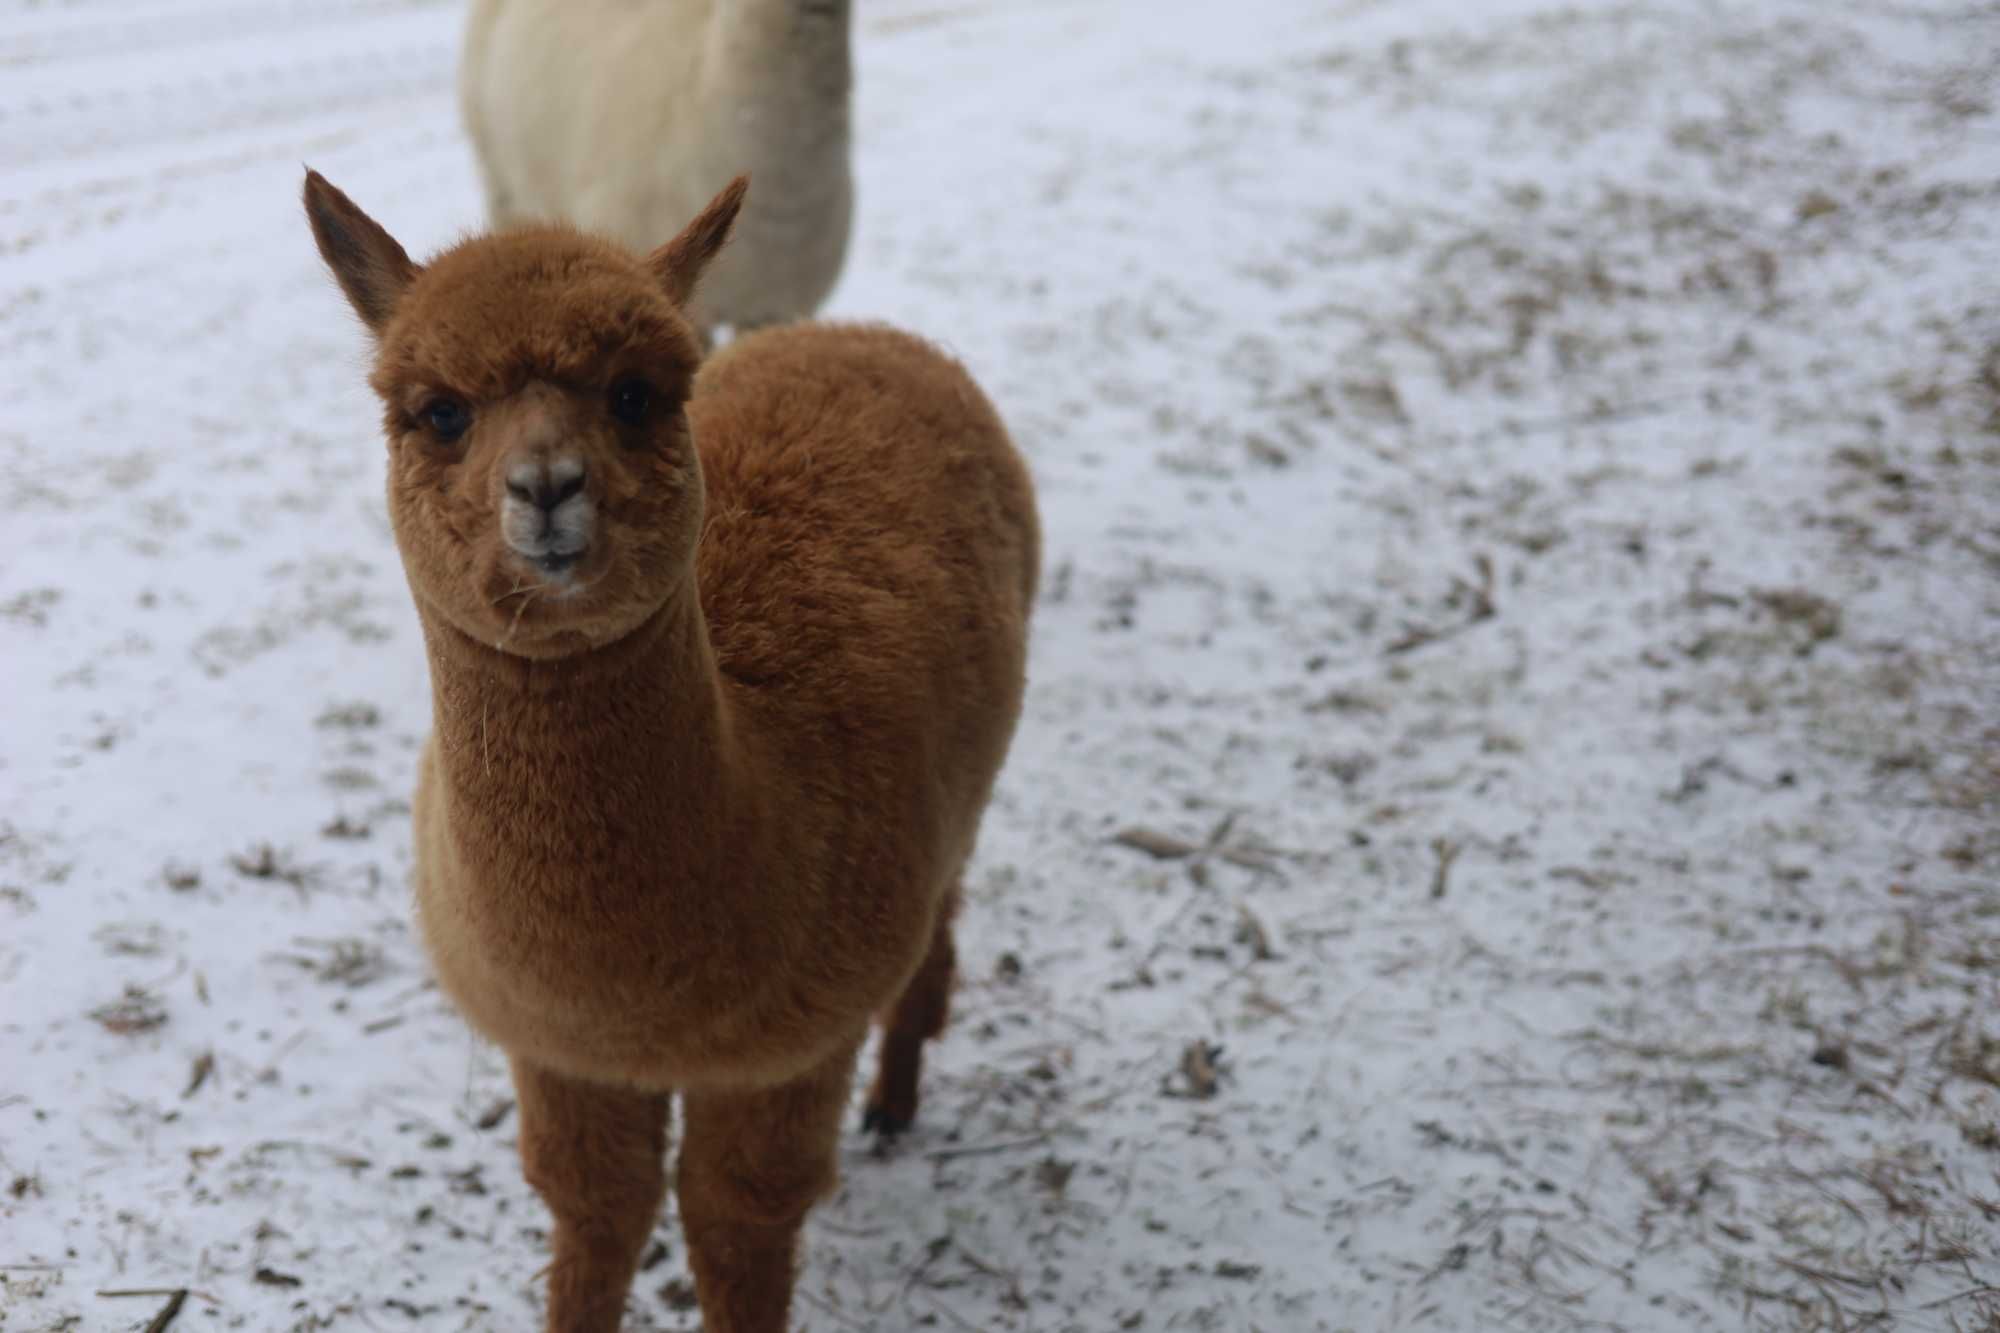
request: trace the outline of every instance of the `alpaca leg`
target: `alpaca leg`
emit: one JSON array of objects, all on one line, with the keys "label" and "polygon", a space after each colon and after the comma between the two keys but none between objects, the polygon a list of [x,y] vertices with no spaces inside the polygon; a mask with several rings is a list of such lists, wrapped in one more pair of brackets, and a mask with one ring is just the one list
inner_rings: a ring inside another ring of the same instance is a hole
[{"label": "alpaca leg", "polygon": [[800,1079],[777,1087],[750,1091],[688,1091],[685,1102],[685,1131],[677,1184],[681,1216],[706,1333],[784,1333],[792,1292],[798,1233],[807,1211],[836,1184],[839,1127],[850,1084],[857,1041]]},{"label": "alpaca leg", "polygon": [[486,204],[486,219],[489,230],[504,229],[522,220],[513,203],[512,195],[501,180],[498,168],[478,135],[474,134],[479,179]]},{"label": "alpaca leg", "polygon": [[886,1135],[901,1133],[914,1121],[920,1098],[919,1081],[924,1043],[940,1034],[947,1021],[955,970],[954,921],[960,899],[955,886],[939,913],[927,955],[890,1014],[885,1025],[877,1077],[869,1096],[863,1128]]},{"label": "alpaca leg", "polygon": [[488,229],[497,231],[510,227],[520,220],[512,204],[511,197],[490,173],[486,173],[483,180]]},{"label": "alpaca leg", "polygon": [[547,1203],[554,1217],[553,1258],[549,1271],[547,1329],[552,1333],[615,1333],[621,1322],[626,1294],[663,1197],[667,1096],[573,1081],[517,1060],[512,1064],[520,1110],[520,1147],[525,1177]]}]

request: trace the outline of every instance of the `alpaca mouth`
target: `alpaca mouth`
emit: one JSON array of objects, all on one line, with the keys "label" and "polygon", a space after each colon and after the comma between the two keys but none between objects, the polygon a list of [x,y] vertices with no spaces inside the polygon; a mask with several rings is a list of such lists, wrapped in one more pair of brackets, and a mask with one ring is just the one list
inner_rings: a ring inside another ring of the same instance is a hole
[{"label": "alpaca mouth", "polygon": [[581,594],[588,586],[583,579],[583,568],[591,554],[588,546],[573,550],[513,551],[516,569],[526,574],[529,583],[537,587],[542,596],[565,600]]}]

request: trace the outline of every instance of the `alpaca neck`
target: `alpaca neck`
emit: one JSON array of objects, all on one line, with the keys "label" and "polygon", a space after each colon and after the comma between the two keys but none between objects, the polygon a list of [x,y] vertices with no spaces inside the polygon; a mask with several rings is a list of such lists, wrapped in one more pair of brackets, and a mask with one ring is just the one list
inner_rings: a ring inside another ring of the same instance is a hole
[{"label": "alpaca neck", "polygon": [[575,853],[578,821],[619,831],[624,846],[670,874],[702,878],[754,811],[743,797],[755,788],[740,778],[743,765],[691,572],[686,584],[642,625],[614,643],[555,660],[528,660],[474,639],[420,605],[433,681],[436,750],[454,823],[532,863],[544,855],[557,865]]}]

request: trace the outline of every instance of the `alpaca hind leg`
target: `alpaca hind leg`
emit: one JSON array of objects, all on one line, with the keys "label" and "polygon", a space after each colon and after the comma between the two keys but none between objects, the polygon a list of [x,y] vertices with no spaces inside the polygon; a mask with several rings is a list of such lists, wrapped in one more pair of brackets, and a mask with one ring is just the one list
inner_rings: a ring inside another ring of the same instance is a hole
[{"label": "alpaca hind leg", "polygon": [[548,1271],[547,1329],[552,1333],[615,1333],[621,1322],[626,1294],[663,1197],[667,1096],[570,1080],[516,1059],[512,1065],[520,1109],[520,1147],[525,1177],[545,1201],[554,1215],[553,1258]]},{"label": "alpaca hind leg", "polygon": [[863,1128],[888,1136],[898,1134],[914,1122],[920,1099],[919,1082],[924,1044],[939,1035],[947,1023],[955,971],[954,923],[960,895],[955,886],[940,910],[927,955],[886,1020],[877,1076],[868,1100]]},{"label": "alpaca hind leg", "polygon": [[687,1091],[685,1102],[685,1129],[677,1181],[677,1195],[705,1333],[785,1333],[799,1232],[807,1211],[836,1185],[839,1127],[852,1077],[858,1036],[821,1065],[792,1082],[768,1089]]}]

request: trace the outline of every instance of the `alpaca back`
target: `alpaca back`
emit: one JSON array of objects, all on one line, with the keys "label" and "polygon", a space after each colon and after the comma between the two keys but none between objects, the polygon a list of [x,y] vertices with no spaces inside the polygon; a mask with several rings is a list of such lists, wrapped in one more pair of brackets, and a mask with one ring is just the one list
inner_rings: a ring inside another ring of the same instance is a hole
[{"label": "alpaca back", "polygon": [[1039,567],[1039,531],[1028,474],[995,412],[960,366],[919,339],[885,329],[820,324],[768,331],[735,341],[702,370],[689,408],[709,493],[707,525],[697,555],[698,579],[719,669],[769,713],[794,765],[841,765],[877,792],[853,793],[863,807],[911,786],[935,788],[950,855],[963,855],[1018,716],[1024,680],[1026,627]]},{"label": "alpaca back", "polygon": [[[674,231],[728,181],[745,172],[758,180],[758,197],[739,218],[731,245],[703,281],[696,322],[751,327],[810,315],[831,291],[844,258],[852,211],[845,13],[822,30],[777,21],[793,6],[732,0],[727,10],[708,0],[476,0],[469,13],[460,83],[461,110],[486,182],[490,220],[496,227],[532,220],[566,220],[644,252]],[[751,21],[768,8],[771,23]]]}]

